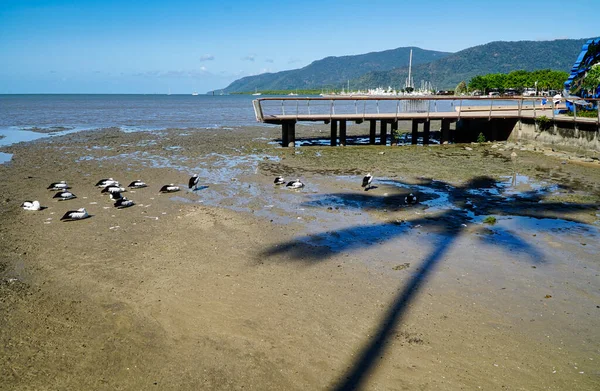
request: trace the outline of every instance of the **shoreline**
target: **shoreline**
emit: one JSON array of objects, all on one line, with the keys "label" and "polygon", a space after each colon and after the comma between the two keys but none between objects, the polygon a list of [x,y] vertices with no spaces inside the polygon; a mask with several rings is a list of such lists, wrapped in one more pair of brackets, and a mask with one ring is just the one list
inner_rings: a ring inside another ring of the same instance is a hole
[{"label": "shoreline", "polygon": [[[349,372],[372,344],[392,308],[400,309],[381,346],[381,359],[373,359],[362,378],[367,388],[455,389],[484,387],[594,389],[600,382],[594,363],[600,358],[593,347],[600,339],[597,329],[598,217],[600,170],[595,166],[575,164],[534,152],[517,150],[520,167],[513,186],[512,148],[477,145],[470,152],[460,146],[412,147],[279,148],[269,144],[274,130],[261,126],[197,132],[173,129],[156,132],[125,133],[115,129],[77,133],[1,149],[14,154],[11,164],[0,165],[5,186],[1,191],[0,295],[3,314],[0,337],[6,349],[0,356],[0,374],[9,388],[91,388],[238,389],[330,389],[358,371]],[[92,184],[103,177],[146,181],[151,187],[125,193],[138,205],[117,211]],[[158,185],[171,182],[184,186],[190,173],[200,172],[205,189],[159,196]],[[48,182],[67,179],[79,198],[61,203],[49,201]],[[301,178],[308,186],[299,193],[273,187],[272,180],[276,174]],[[80,222],[58,223],[62,210],[83,205],[89,208],[93,217]],[[40,199],[48,210],[27,213],[17,207],[26,198]],[[365,193],[358,185],[364,172],[374,171],[376,188]],[[403,201],[408,192],[419,192],[420,203],[409,207]],[[319,135],[318,127],[300,128],[304,136]],[[399,293],[414,284],[405,306]],[[488,215],[498,216],[495,226],[480,223]]]}]

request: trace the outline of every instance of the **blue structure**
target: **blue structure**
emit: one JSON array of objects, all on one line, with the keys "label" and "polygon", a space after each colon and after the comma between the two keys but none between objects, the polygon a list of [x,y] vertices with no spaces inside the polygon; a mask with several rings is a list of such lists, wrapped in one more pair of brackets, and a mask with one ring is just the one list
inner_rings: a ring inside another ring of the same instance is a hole
[{"label": "blue structure", "polygon": [[582,50],[572,68],[570,76],[564,84],[564,90],[563,94],[567,99],[567,107],[571,112],[575,103],[578,105],[578,109],[597,109],[597,102],[587,102],[580,100],[568,100],[570,96],[581,98],[600,98],[600,85],[596,87],[594,91],[588,91],[582,88],[582,84],[586,74],[593,65],[600,63],[600,38],[588,40],[583,46]]}]

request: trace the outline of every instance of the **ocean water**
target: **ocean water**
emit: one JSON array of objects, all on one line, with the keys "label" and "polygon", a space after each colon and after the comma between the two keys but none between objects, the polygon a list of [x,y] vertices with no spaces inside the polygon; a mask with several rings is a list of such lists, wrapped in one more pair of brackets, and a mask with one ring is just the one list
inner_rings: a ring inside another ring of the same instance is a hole
[{"label": "ocean water", "polygon": [[[24,141],[32,141],[40,138],[80,131],[116,127],[126,131],[149,131],[170,128],[206,128],[213,129],[256,125],[269,126],[256,121],[252,103],[254,96],[246,95],[157,95],[65,94],[17,94],[15,95],[0,95],[0,147]],[[426,102],[386,101],[337,101],[333,107],[331,99],[306,101],[298,100],[283,101],[277,100],[263,102],[263,114],[287,114],[302,113],[323,114],[364,113],[420,111],[452,111],[457,104],[489,104],[488,100],[460,100],[439,102],[431,101]],[[10,158],[5,154],[0,156],[0,163]]]},{"label": "ocean water", "polygon": [[251,96],[239,95],[223,96],[193,95],[102,95],[51,94],[47,95],[0,95],[0,130],[26,130],[37,128],[62,130],[79,129],[92,129],[110,127],[117,127],[127,130],[153,130],[171,127],[184,128],[214,128],[230,126],[256,125]]}]

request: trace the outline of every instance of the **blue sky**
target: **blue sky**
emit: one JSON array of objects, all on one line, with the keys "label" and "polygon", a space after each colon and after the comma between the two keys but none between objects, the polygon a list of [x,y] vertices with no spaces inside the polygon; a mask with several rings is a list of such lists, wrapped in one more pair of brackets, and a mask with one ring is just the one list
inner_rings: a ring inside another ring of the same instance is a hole
[{"label": "blue sky", "polygon": [[172,0],[168,1],[0,0],[0,93],[167,93],[191,93],[223,88],[236,79],[249,75],[299,68],[324,57],[366,53],[406,46],[452,52],[493,41],[544,40],[598,36],[599,32],[590,13],[597,8],[599,0],[489,1],[434,0],[424,1],[352,0],[250,1]]}]

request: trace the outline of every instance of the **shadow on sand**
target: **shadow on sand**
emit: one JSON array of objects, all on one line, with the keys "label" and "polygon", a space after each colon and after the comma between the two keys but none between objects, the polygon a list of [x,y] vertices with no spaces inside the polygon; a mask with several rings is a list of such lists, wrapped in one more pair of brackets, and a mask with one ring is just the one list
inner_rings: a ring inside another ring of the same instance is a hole
[{"label": "shadow on sand", "polygon": [[[419,269],[393,299],[372,336],[365,344],[349,367],[330,388],[334,390],[352,390],[362,388],[368,376],[382,357],[391,337],[402,322],[405,312],[447,252],[464,231],[467,223],[479,215],[513,215],[548,218],[548,212],[558,211],[562,213],[571,211],[594,210],[598,207],[592,204],[566,206],[562,203],[544,202],[544,191],[532,191],[506,197],[500,184],[490,177],[477,177],[462,186],[456,187],[441,181],[423,180],[419,185],[421,189],[432,190],[419,193],[419,202],[425,202],[440,197],[448,200],[449,206],[433,219],[425,217],[407,221],[392,221],[379,224],[358,226],[303,237],[269,248],[262,253],[263,257],[286,255],[292,260],[311,264],[324,261],[337,253],[368,247],[394,239],[419,225],[440,235],[442,239],[424,260]],[[367,210],[394,210],[419,206],[405,204],[405,197],[415,185],[397,181],[386,181],[387,184],[396,185],[405,191],[386,197],[365,192],[322,195],[307,203],[306,206],[323,207],[332,203],[341,203],[346,207]],[[524,240],[508,231],[495,226],[494,231],[501,234],[504,240],[490,240],[494,245],[515,248],[527,255],[531,263],[544,263],[543,255]],[[577,219],[568,219],[577,223]]]}]

